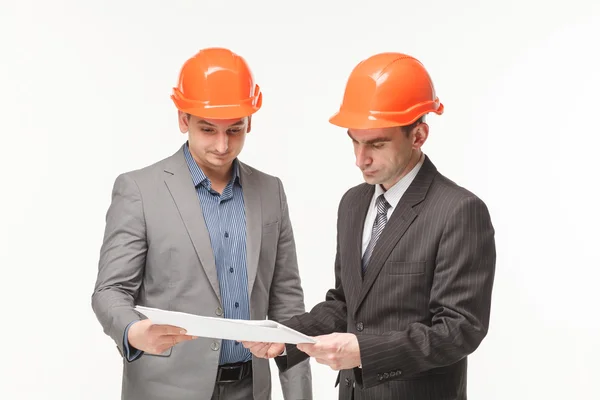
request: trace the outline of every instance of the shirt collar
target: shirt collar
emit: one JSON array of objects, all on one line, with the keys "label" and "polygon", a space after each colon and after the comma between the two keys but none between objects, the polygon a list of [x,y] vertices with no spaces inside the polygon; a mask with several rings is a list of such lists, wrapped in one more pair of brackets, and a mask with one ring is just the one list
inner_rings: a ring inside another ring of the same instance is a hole
[{"label": "shirt collar", "polygon": [[[189,144],[187,141],[183,150],[186,161],[191,174],[192,180],[195,187],[201,184],[205,186],[210,190],[211,184],[209,178],[205,174],[200,167],[193,158],[189,149]],[[239,163],[237,157],[233,162],[233,173],[232,177],[231,182],[241,184],[239,172]]]}]

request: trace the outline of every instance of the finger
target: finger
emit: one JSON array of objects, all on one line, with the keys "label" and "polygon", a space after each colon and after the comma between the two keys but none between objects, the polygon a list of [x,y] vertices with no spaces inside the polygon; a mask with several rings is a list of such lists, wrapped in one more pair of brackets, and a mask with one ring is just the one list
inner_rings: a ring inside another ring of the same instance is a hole
[{"label": "finger", "polygon": [[309,345],[310,344],[302,343],[301,343],[296,345],[297,349],[304,352],[308,349]]},{"label": "finger", "polygon": [[265,344],[266,342],[245,341],[244,341],[237,341],[241,343],[242,343],[243,346],[249,349],[259,345]]},{"label": "finger", "polygon": [[158,354],[164,353],[166,351],[173,346],[167,346],[163,345],[163,346],[156,347],[153,351],[148,352],[148,353],[157,355]]},{"label": "finger", "polygon": [[271,343],[265,343],[261,346],[257,346],[254,350],[253,348],[252,353],[256,356],[260,358],[269,358],[268,353],[268,352],[271,347]]},{"label": "finger", "polygon": [[265,347],[266,347],[270,344],[269,343],[261,342],[254,342],[253,344],[248,347],[248,349],[252,352],[259,351]]},{"label": "finger", "polygon": [[171,347],[181,342],[186,341],[192,340],[197,338],[196,336],[186,335],[162,335],[157,341],[157,347],[164,346]]},{"label": "finger", "polygon": [[273,358],[278,356],[282,353],[285,348],[285,346],[281,344],[272,344],[267,351],[267,357],[269,358]]},{"label": "finger", "polygon": [[187,333],[185,329],[175,326],[171,325],[159,324],[155,324],[149,327],[149,332],[153,335],[159,336],[166,335],[179,335]]},{"label": "finger", "polygon": [[305,350],[303,349],[313,350],[311,351],[320,350],[324,348],[324,346],[320,343],[301,343],[296,346],[303,351]]},{"label": "finger", "polygon": [[316,345],[308,344],[303,344],[301,345],[297,345],[297,348],[301,351],[307,354],[312,357],[320,356],[321,352],[314,346]]},{"label": "finger", "polygon": [[262,342],[253,342],[241,341],[242,345],[251,352],[253,352],[261,347],[266,343]]},{"label": "finger", "polygon": [[270,347],[270,344],[268,343],[262,343],[262,345],[261,346],[257,346],[255,350],[253,351],[258,357],[265,358],[267,357],[267,352]]}]

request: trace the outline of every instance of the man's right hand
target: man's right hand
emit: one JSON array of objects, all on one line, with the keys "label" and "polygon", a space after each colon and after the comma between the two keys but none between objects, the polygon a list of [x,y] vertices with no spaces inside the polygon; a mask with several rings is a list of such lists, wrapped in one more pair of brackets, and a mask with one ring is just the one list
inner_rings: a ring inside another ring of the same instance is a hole
[{"label": "man's right hand", "polygon": [[134,323],[130,327],[128,333],[128,338],[129,345],[146,353],[154,354],[158,354],[162,353],[180,342],[195,339],[198,337],[187,335],[185,329],[170,325],[159,325],[153,324],[148,318]]},{"label": "man's right hand", "polygon": [[251,342],[243,341],[242,343],[244,347],[248,349],[254,356],[261,358],[272,358],[277,357],[281,355],[285,349],[285,344],[279,343],[252,342]]}]

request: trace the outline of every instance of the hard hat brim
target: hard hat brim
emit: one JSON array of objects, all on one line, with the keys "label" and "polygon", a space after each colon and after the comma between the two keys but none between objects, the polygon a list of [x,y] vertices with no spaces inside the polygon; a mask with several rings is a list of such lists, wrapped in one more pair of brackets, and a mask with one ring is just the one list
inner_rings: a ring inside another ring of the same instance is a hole
[{"label": "hard hat brim", "polygon": [[203,107],[182,108],[177,107],[181,111],[201,118],[220,119],[230,119],[243,118],[251,115],[257,112],[261,108],[258,106],[233,105],[231,106]]},{"label": "hard hat brim", "polygon": [[375,117],[371,115],[357,114],[345,111],[341,111],[334,114],[329,120],[330,123],[337,126],[348,129],[374,129],[401,126],[402,124],[395,121]]},{"label": "hard hat brim", "polygon": [[417,106],[408,112],[391,113],[375,112],[371,112],[367,114],[363,113],[357,113],[345,110],[342,108],[329,119],[329,122],[337,126],[349,129],[374,129],[409,125],[416,121],[422,116],[431,112],[439,115],[443,114],[444,106],[438,101],[425,103]]},{"label": "hard hat brim", "polygon": [[257,85],[256,95],[250,98],[235,104],[212,104],[209,102],[195,101],[187,99],[175,87],[171,98],[177,109],[181,111],[201,118],[220,119],[233,119],[247,117],[257,112],[262,107],[262,93]]}]

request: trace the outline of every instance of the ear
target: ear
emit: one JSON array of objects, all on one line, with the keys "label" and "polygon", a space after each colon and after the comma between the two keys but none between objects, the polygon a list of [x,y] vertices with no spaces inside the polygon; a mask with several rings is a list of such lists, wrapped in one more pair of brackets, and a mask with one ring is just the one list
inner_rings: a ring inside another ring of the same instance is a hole
[{"label": "ear", "polygon": [[178,122],[181,133],[187,133],[189,130],[189,124],[191,117],[188,117],[188,114],[178,110]]},{"label": "ear", "polygon": [[416,127],[414,131],[412,147],[415,149],[419,149],[423,146],[427,139],[428,138],[429,128],[427,124],[423,122]]},{"label": "ear", "polygon": [[247,129],[246,133],[249,133],[251,131],[251,127],[252,115],[250,115],[249,117],[248,115]]}]

